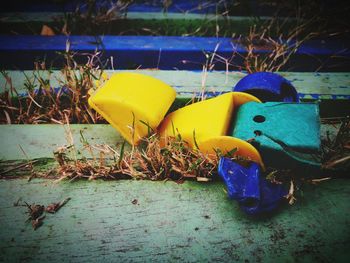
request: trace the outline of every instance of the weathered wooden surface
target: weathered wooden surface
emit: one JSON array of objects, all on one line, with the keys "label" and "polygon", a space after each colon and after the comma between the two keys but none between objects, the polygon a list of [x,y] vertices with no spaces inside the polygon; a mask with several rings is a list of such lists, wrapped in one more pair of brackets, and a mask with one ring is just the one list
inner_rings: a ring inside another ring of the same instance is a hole
[{"label": "weathered wooden surface", "polygon": [[[203,90],[209,94],[231,91],[238,81],[247,74],[243,72],[233,71],[228,72],[222,71],[205,72],[199,71],[183,71],[161,70],[136,70],[131,72],[136,72],[152,76],[161,80],[175,88],[179,97],[191,97],[199,93]],[[278,72],[283,76],[290,81],[294,85],[298,92],[300,97],[304,99],[350,99],[350,73],[346,72],[338,73],[320,73],[298,72]],[[12,70],[6,70],[7,76],[11,79],[13,87],[20,93],[25,93],[25,88],[24,83],[30,83],[38,88],[40,85],[38,79],[50,80],[50,87],[60,87],[64,79],[60,71],[34,71],[28,70],[24,71]],[[0,92],[11,87],[2,73],[0,76]],[[109,76],[117,72],[123,72],[116,70],[105,70],[104,72]]]},{"label": "weathered wooden surface", "polygon": [[[71,35],[143,35],[156,35],[189,36],[193,35],[200,36],[212,36],[214,35],[230,37],[234,31],[236,35],[247,35],[251,27],[255,26],[259,27],[272,19],[264,16],[260,19],[249,17],[223,17],[225,16],[182,13],[139,13],[129,12],[126,14],[120,14],[118,19],[95,24],[93,32],[91,32],[92,28],[83,22],[72,26],[67,27],[71,28]],[[44,24],[54,29],[57,35],[61,34],[57,29],[62,28],[69,15],[72,19],[80,17],[78,14],[48,13],[14,13],[12,14],[0,13],[0,34],[19,35],[36,35],[40,33]],[[281,18],[281,24],[283,19],[283,23],[289,28],[296,25],[296,20],[290,19],[286,19]],[[271,37],[278,37],[278,35],[271,35]]]},{"label": "weathered wooden surface", "polygon": [[[25,180],[0,180],[0,262],[162,262],[167,261],[178,262],[348,262],[350,255],[350,206],[348,201],[350,197],[350,181],[346,180],[329,181],[317,186],[309,186],[304,189],[303,195],[294,206],[286,206],[271,217],[253,219],[246,216],[240,211],[236,203],[227,200],[223,184],[218,182],[206,184],[190,182],[180,185],[171,182],[129,181],[117,181],[109,182],[97,181],[89,182],[81,181],[73,183],[64,182],[58,183],[48,180],[34,180],[29,183]],[[34,231],[30,223],[26,223],[25,207],[12,206],[20,197],[29,203],[47,204],[63,200],[68,197],[73,198],[55,215],[47,215],[43,226]],[[137,198],[137,205],[131,202]]]},{"label": "weathered wooden surface", "polygon": [[[86,125],[88,124],[71,124],[70,126],[55,124],[25,125],[0,125],[0,161],[23,160],[27,159],[48,158],[54,158],[54,152],[60,147],[65,146],[74,145],[77,152],[79,152],[78,157],[82,157],[91,158],[89,150],[84,149],[84,142],[94,146],[103,145],[107,144],[116,149],[119,149],[124,140],[120,134],[111,126],[106,124]],[[330,137],[335,136],[337,132],[337,125],[321,125],[321,136],[326,136],[328,131]],[[93,153],[99,153],[99,150],[94,150]]]},{"label": "weathered wooden surface", "polygon": [[[265,22],[274,18],[267,16],[260,16],[258,21],[256,17],[242,16],[224,16],[220,14],[213,14],[185,13],[175,13],[153,12],[142,12],[132,11],[126,13],[125,16],[121,14],[121,18],[128,19],[136,19],[151,20],[155,19],[160,20],[198,20],[196,19],[205,20],[227,20],[234,23],[236,22],[251,25],[255,22]],[[73,12],[54,12],[42,11],[40,12],[0,12],[0,22],[9,23],[13,23],[40,22],[53,22],[59,19],[64,19],[64,15],[73,14]],[[292,18],[288,18],[289,21],[295,21],[296,19]],[[279,19],[284,20],[282,19],[288,20],[284,17],[280,17]]]},{"label": "weathered wooden surface", "polygon": [[[200,69],[209,62],[208,55],[216,54],[213,67],[219,71],[228,68],[233,71],[245,66],[243,58],[247,55],[248,51],[239,38],[211,37],[199,37],[159,36],[70,36],[58,35],[49,37],[38,35],[0,35],[0,67],[10,69],[32,69],[34,61],[41,60],[54,67],[63,67],[65,60],[62,55],[57,54],[66,52],[69,41],[70,51],[93,54],[97,50],[103,51],[100,58],[103,62],[114,56],[116,62],[114,66],[107,63],[107,67],[120,69],[151,68],[158,68],[166,70],[175,69],[191,70]],[[282,69],[290,71],[329,71],[336,72],[347,70],[349,66],[350,51],[346,48],[350,45],[348,40],[338,40],[328,39],[326,40],[312,40],[303,42],[287,63]],[[264,47],[256,46],[255,54],[268,55],[271,51],[270,47]],[[75,56],[76,60],[81,63],[87,60],[85,56]],[[293,42],[282,41],[285,45],[294,46]]]},{"label": "weathered wooden surface", "polygon": [[[92,157],[88,150],[84,151],[84,141],[93,145],[102,145],[106,144],[112,147],[120,147],[124,140],[118,132],[111,125],[72,125],[68,126],[60,125],[42,125],[0,125],[0,160],[20,160],[42,158],[54,158],[54,151],[63,146],[75,145],[76,149],[82,154],[77,156],[82,156],[86,157]],[[70,135],[72,135],[73,140],[72,141]]]},{"label": "weathered wooden surface", "polygon": [[[350,181],[338,179],[326,182],[316,186],[309,185],[302,188],[301,195],[294,206],[285,205],[282,209],[269,217],[257,218],[253,219],[243,214],[235,202],[227,200],[223,182],[212,182],[207,184],[191,182],[179,185],[172,182],[128,181],[79,181],[74,183],[35,179],[28,183],[25,175],[24,179],[0,180],[0,262],[85,262],[90,261],[125,262],[209,262],[213,261],[240,262],[347,262],[350,255],[350,206],[348,201],[350,196]],[[26,159],[17,145],[22,146],[29,158],[50,157],[57,146],[68,144],[63,126],[57,125],[2,125],[0,129],[0,151],[3,158]],[[60,201],[68,197],[73,198],[56,215],[46,215],[43,226],[34,231],[30,223],[26,223],[26,207],[14,207],[13,204],[20,198],[29,203],[47,204]],[[72,134],[78,149],[82,146],[80,130],[88,142],[113,144],[121,138],[109,125],[71,125]],[[337,130],[332,128],[331,135]],[[327,129],[323,126],[323,135]],[[137,204],[132,203],[136,198]]]},{"label": "weathered wooden surface", "polygon": [[[81,11],[87,12],[87,2],[83,0],[59,1],[47,1],[43,2],[39,1],[21,0],[15,0],[10,2],[2,8],[2,12],[11,12],[16,11],[33,12],[48,11],[73,12],[77,10],[77,8]],[[208,1],[204,2],[200,0],[193,0],[189,1],[185,0],[178,0],[174,1],[168,2],[168,6],[167,11],[171,12],[184,13],[192,12],[195,13],[216,13],[224,7],[226,3],[225,1]],[[103,8],[112,8],[115,4],[117,7],[121,7],[128,2],[130,3],[125,11],[154,12],[160,13],[164,11],[164,4],[162,0],[144,1],[125,1],[122,3],[111,2],[103,0],[94,0],[95,8],[97,10]]]}]

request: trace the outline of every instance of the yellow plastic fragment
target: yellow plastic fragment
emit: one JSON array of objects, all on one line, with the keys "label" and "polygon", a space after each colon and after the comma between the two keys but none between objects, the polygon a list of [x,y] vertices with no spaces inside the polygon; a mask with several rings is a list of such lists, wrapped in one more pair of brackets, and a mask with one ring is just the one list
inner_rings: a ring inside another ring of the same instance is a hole
[{"label": "yellow plastic fragment", "polygon": [[199,142],[199,149],[203,152],[210,154],[216,154],[215,150],[219,149],[223,154],[230,152],[234,149],[236,149],[233,155],[236,156],[240,156],[246,158],[249,160],[259,163],[264,169],[264,165],[260,155],[256,148],[246,141],[240,139],[235,137],[227,136],[220,136],[216,137],[212,137],[206,140]]},{"label": "yellow plastic fragment", "polygon": [[235,110],[236,112],[241,105],[251,101],[258,102],[260,103],[261,101],[257,98],[254,96],[247,93],[241,92],[233,92],[234,99],[233,101]]},{"label": "yellow plastic fragment", "polygon": [[259,163],[263,166],[260,155],[256,149],[247,142],[241,140],[230,136],[226,136],[228,131],[229,126],[232,122],[233,111],[239,109],[239,106],[249,101],[254,101],[261,102],[255,97],[246,93],[236,92],[231,92],[206,100],[192,104],[177,110],[171,113],[164,119],[159,128],[159,132],[164,143],[167,137],[175,137],[179,135],[185,141],[192,147],[198,147],[202,152],[213,153],[217,150],[225,153],[237,147],[236,154],[250,159]]},{"label": "yellow plastic fragment", "polygon": [[151,129],[155,130],[165,115],[174,100],[177,92],[171,87],[165,83],[153,77],[137,73],[116,73],[107,81],[105,85],[97,90],[89,99],[89,105],[104,117],[113,127],[117,129],[126,140],[131,144],[137,144],[141,138],[147,136]]},{"label": "yellow plastic fragment", "polygon": [[162,137],[170,136],[174,137],[180,134],[183,140],[189,143],[192,148],[195,144],[194,139],[198,142],[199,141],[222,135],[226,135],[226,132],[230,123],[230,118],[232,114],[234,105],[233,102],[233,91],[213,98],[195,103],[192,104],[179,109],[169,114],[164,120],[159,128],[159,132]]}]

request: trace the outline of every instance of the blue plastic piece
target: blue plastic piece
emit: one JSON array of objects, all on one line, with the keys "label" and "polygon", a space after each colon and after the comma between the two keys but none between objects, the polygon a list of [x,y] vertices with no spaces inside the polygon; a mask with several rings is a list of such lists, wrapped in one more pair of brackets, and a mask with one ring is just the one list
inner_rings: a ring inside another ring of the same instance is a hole
[{"label": "blue plastic piece", "polygon": [[299,102],[298,94],[291,82],[286,79],[278,74],[269,72],[255,72],[257,73],[250,74],[241,79],[236,85],[233,90],[241,92],[246,92],[253,95],[257,97],[263,101],[271,101],[294,102]]},{"label": "blue plastic piece", "polygon": [[248,167],[246,168],[228,158],[222,157],[219,162],[218,172],[226,184],[229,198],[232,199],[237,200],[242,210],[246,213],[252,215],[260,214],[266,212],[270,212],[276,209],[287,194],[288,193],[285,187],[281,184],[273,184],[260,175],[260,168],[257,163],[253,163]]}]

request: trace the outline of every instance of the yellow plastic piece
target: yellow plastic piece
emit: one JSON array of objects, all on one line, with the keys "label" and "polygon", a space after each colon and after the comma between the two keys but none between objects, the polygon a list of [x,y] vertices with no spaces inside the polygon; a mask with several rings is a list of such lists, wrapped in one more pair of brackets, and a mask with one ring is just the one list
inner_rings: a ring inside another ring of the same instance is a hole
[{"label": "yellow plastic piece", "polygon": [[117,129],[126,140],[131,144],[137,144],[141,138],[147,136],[151,129],[155,130],[165,115],[174,100],[177,92],[171,87],[165,83],[153,77],[136,73],[116,73],[110,78],[103,87],[99,88],[89,99],[90,106],[103,116],[113,127]]},{"label": "yellow plastic piece", "polygon": [[233,99],[234,105],[234,107],[236,111],[237,111],[239,107],[243,104],[247,103],[248,102],[254,101],[255,102],[262,102],[259,99],[254,96],[247,93],[241,92],[233,92],[234,100]]},{"label": "yellow plastic piece", "polygon": [[180,134],[181,138],[188,143],[192,147],[198,147],[203,152],[212,153],[217,149],[224,153],[233,149],[238,148],[236,154],[250,159],[259,163],[263,166],[260,155],[254,147],[248,143],[237,138],[226,136],[228,131],[229,126],[232,122],[233,111],[238,109],[239,106],[249,101],[254,101],[261,102],[255,97],[246,93],[236,92],[231,92],[206,100],[189,105],[173,112],[164,119],[159,128],[159,132],[164,143],[167,137],[175,137]]},{"label": "yellow plastic piece", "polygon": [[254,146],[247,142],[238,138],[229,136],[220,136],[216,137],[212,137],[206,140],[198,142],[200,151],[204,152],[208,154],[216,154],[215,150],[219,149],[224,154],[233,150],[233,149],[237,149],[236,150],[233,155],[236,156],[241,156],[258,163],[264,168],[264,165],[261,157],[259,153]]},{"label": "yellow plastic piece", "polygon": [[182,139],[189,143],[192,147],[195,145],[194,138],[198,141],[208,138],[222,135],[226,135],[226,132],[230,123],[230,117],[232,114],[234,104],[233,103],[233,91],[217,97],[192,104],[179,109],[169,114],[164,120],[159,128],[159,132],[162,138],[169,136],[176,137],[178,133],[181,135]]}]

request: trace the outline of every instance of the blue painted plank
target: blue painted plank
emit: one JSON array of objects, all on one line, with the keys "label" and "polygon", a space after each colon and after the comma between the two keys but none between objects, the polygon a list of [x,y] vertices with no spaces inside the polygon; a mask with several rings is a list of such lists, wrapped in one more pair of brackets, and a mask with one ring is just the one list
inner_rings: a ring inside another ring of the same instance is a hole
[{"label": "blue painted plank", "polygon": [[43,11],[52,12],[70,12],[74,11],[78,4],[84,2],[81,0],[76,0],[60,2],[58,0],[57,2],[51,1],[45,1],[15,0],[11,0],[13,1],[8,1],[6,4],[1,7],[1,12],[39,12]]},{"label": "blue painted plank", "polygon": [[[92,53],[97,49],[102,50],[102,61],[114,56],[114,69],[152,68],[193,70],[201,69],[208,59],[204,53],[214,53],[227,59],[231,59],[229,69],[236,70],[243,66],[243,58],[248,53],[239,42],[230,38],[201,37],[147,36],[105,36],[101,37],[85,36],[73,36],[67,37],[62,35],[49,37],[45,36],[31,36],[27,35],[7,36],[2,35],[0,39],[0,67],[8,69],[33,69],[33,61],[46,59],[47,64],[57,68],[63,65],[63,57],[58,55],[58,52],[65,52],[67,40],[70,44],[70,50],[75,51]],[[280,70],[287,71],[315,71],[322,65],[321,71],[349,71],[350,61],[349,41],[315,40],[304,43],[285,67]],[[226,64],[218,61],[215,65],[215,70],[226,70]],[[259,48],[255,53],[268,55],[271,51],[267,49]],[[81,56],[81,62],[86,61],[86,56]]]},{"label": "blue painted plank", "polygon": [[[283,4],[282,0],[280,5],[277,1],[269,3],[261,0],[237,1],[223,0],[219,1],[215,0],[173,0],[167,1],[169,5],[165,11],[169,13],[188,13],[211,14],[220,14],[224,13],[234,16],[250,16],[254,17],[269,16],[275,16],[277,12],[283,16],[294,17],[293,5]],[[87,12],[87,0],[73,0],[69,1],[61,0],[42,1],[38,0],[12,0],[1,6],[0,13],[5,12],[74,12],[78,10],[82,12]],[[346,20],[345,16],[347,9],[346,1],[337,0],[333,1],[317,1],[318,8],[315,12],[321,10],[323,15],[332,18],[336,14]],[[130,12],[164,12],[164,0],[145,0],[143,1],[136,1],[128,6],[125,11]],[[104,0],[95,0],[97,9],[110,9],[117,0],[110,1]],[[299,7],[306,7],[302,3]]]},{"label": "blue painted plank", "polygon": [[[168,8],[167,7],[167,12],[180,13],[184,12],[197,13],[215,13],[219,8],[219,10],[224,8],[225,1],[211,1],[189,0],[172,0],[170,4]],[[140,12],[163,12],[164,8],[163,0],[159,0],[157,1],[150,2],[131,4],[127,11]]]},{"label": "blue painted plank", "polygon": [[[0,12],[19,12],[23,11],[28,12],[40,12],[44,11],[49,12],[72,12],[76,11],[78,6],[81,12],[85,12],[87,9],[87,1],[82,0],[64,1],[57,1],[13,0],[15,1],[10,1],[2,7]],[[183,12],[198,13],[215,13],[217,9],[224,8],[225,1],[219,1],[209,0],[205,1],[197,0],[172,0],[166,12],[183,13]],[[138,1],[133,3],[128,6],[127,11],[136,12],[164,12],[164,7],[163,0],[154,0],[152,1]],[[97,9],[103,7],[108,9],[112,7],[112,2],[113,1],[99,0],[95,0]]]}]

